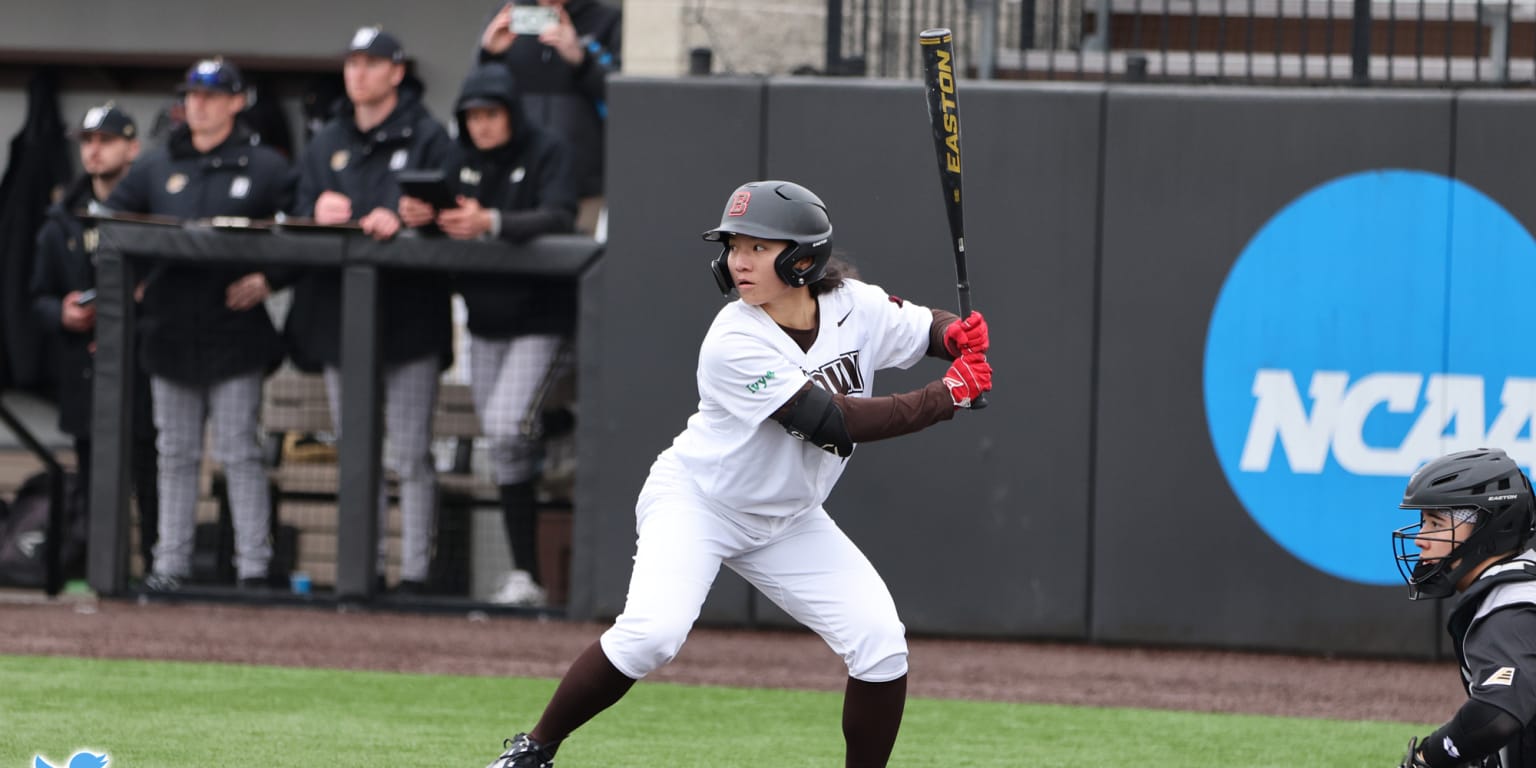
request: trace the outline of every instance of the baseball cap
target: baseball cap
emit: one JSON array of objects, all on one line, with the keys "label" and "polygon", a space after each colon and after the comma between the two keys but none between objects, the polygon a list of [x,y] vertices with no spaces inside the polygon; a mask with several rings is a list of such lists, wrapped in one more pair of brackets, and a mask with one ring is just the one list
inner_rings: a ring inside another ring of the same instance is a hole
[{"label": "baseball cap", "polygon": [[398,39],[378,26],[366,26],[358,29],[353,35],[347,54],[362,53],[372,57],[384,59],[394,62],[403,62],[405,58],[405,51]]},{"label": "baseball cap", "polygon": [[125,138],[137,138],[137,130],[135,121],[112,102],[90,108],[85,114],[76,133],[80,135],[92,133],[108,134]]},{"label": "baseball cap", "polygon": [[189,68],[183,81],[178,88],[179,92],[198,91],[213,91],[233,94],[242,92],[244,88],[243,79],[239,70],[233,63],[226,61],[221,57],[199,60]]}]

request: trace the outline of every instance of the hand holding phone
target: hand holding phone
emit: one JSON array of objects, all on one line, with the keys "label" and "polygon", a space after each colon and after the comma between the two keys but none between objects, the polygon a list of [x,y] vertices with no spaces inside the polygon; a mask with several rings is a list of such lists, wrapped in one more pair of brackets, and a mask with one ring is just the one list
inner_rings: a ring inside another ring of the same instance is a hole
[{"label": "hand holding phone", "polygon": [[74,301],[74,305],[82,307],[89,306],[96,298],[97,293],[95,289],[89,289],[77,293]]}]

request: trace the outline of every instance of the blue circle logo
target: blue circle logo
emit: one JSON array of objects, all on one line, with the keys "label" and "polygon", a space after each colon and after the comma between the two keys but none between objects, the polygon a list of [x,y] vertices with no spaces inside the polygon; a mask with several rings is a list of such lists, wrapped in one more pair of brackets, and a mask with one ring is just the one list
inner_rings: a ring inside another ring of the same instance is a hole
[{"label": "blue circle logo", "polygon": [[1410,475],[1421,463],[1447,452],[1483,446],[1503,447],[1528,473],[1536,454],[1530,427],[1536,404],[1536,339],[1530,338],[1529,293],[1536,288],[1536,240],[1493,199],[1462,182],[1428,172],[1382,170],[1345,176],[1312,189],[1274,215],[1250,241],[1231,269],[1211,316],[1204,359],[1204,398],[1212,441],[1225,476],[1248,513],[1271,538],[1300,560],[1338,578],[1373,585],[1400,584],[1388,533],[1417,517],[1395,508]]}]

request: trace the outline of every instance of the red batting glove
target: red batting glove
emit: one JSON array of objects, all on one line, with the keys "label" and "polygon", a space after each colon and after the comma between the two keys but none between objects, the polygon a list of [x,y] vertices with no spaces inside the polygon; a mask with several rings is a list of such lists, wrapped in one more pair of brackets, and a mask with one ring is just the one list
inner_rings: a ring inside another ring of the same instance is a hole
[{"label": "red batting glove", "polygon": [[967,353],[985,353],[989,347],[988,327],[984,318],[979,312],[973,311],[968,317],[952,323],[944,330],[944,345],[953,357],[958,358]]},{"label": "red batting glove", "polygon": [[979,353],[966,353],[952,363],[942,380],[949,390],[955,408],[970,408],[974,399],[992,388],[992,370],[985,356]]}]

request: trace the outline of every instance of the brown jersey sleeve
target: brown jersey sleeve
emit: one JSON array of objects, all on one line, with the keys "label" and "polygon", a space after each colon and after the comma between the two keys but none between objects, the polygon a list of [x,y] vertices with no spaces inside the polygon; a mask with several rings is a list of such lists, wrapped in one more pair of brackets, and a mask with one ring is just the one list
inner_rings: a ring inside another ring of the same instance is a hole
[{"label": "brown jersey sleeve", "polygon": [[955,314],[938,308],[930,308],[933,318],[930,330],[930,338],[926,356],[950,360],[955,359],[946,348],[944,344],[944,333],[950,324],[961,319]]}]

